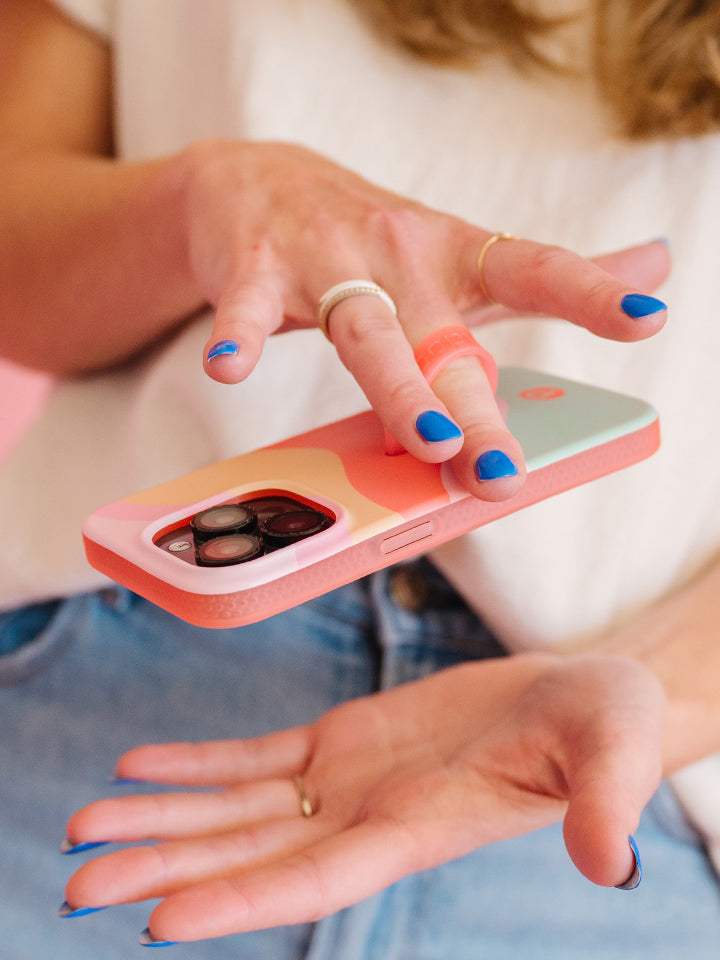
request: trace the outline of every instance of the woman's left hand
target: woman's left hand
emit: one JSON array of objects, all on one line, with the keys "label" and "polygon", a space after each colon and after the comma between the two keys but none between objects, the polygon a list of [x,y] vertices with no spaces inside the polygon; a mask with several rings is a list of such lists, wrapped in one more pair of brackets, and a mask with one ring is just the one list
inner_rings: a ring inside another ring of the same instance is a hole
[{"label": "woman's left hand", "polygon": [[[635,661],[622,657],[525,654],[489,661],[464,664],[400,687],[338,706],[314,723],[252,740],[144,746],[130,751],[119,760],[117,777],[216,789],[105,799],[82,809],[68,821],[70,843],[154,841],[159,843],[111,852],[81,866],[66,887],[67,903],[74,909],[98,907],[163,897],[149,919],[152,938],[170,942],[202,939],[261,928],[317,920],[365,898],[406,875],[454,859],[485,844],[526,833],[564,818],[566,848],[579,870],[595,884],[622,885],[636,865],[628,839],[660,778],[664,695],[655,677]],[[297,783],[300,776],[313,815],[302,816]]]}]

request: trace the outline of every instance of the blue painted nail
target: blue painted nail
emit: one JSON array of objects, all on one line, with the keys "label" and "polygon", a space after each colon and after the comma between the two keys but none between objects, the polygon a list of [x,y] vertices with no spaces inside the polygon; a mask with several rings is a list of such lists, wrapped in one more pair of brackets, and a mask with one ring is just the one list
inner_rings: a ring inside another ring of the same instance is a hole
[{"label": "blue painted nail", "polygon": [[155,939],[147,927],[140,935],[138,939],[139,944],[146,947],[163,947],[175,945],[175,942]]},{"label": "blue painted nail", "polygon": [[107,844],[107,842],[89,842],[76,844],[67,838],[60,844],[60,852],[63,854],[75,854],[87,851]]},{"label": "blue painted nail", "polygon": [[504,452],[497,450],[493,450],[483,453],[477,460],[475,466],[475,472],[478,480],[483,481],[514,476],[518,474],[518,468],[514,463]]},{"label": "blue painted nail", "polygon": [[630,294],[622,298],[621,305],[624,312],[633,319],[639,319],[667,309],[667,305],[662,301],[653,297],[640,294]]},{"label": "blue painted nail", "polygon": [[641,883],[643,874],[641,861],[639,851],[635,840],[633,836],[629,834],[628,841],[635,860],[635,864],[632,873],[624,883],[616,885],[616,889],[625,890],[632,890],[637,888]]},{"label": "blue painted nail", "polygon": [[227,339],[218,342],[210,348],[207,355],[207,359],[210,360],[223,355],[234,355],[238,353],[239,349],[239,345],[235,340]]},{"label": "blue painted nail", "polygon": [[91,907],[78,908],[74,908],[65,901],[60,908],[58,912],[58,916],[63,919],[80,917],[104,910],[107,907],[89,908]]},{"label": "blue painted nail", "polygon": [[441,413],[434,411],[428,411],[419,415],[415,424],[416,430],[426,442],[437,442],[450,439],[455,439],[462,436],[462,432],[456,424]]}]

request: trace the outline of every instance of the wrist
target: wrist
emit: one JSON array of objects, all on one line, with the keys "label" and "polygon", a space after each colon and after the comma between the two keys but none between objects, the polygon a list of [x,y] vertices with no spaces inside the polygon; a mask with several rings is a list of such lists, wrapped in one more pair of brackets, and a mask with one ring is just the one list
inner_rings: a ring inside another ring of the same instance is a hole
[{"label": "wrist", "polygon": [[663,742],[663,773],[667,775],[720,749],[720,655],[715,637],[717,630],[717,593],[720,568],[714,568],[700,579],[642,612],[625,625],[615,630],[596,648],[630,657],[647,667],[661,683],[668,702]]}]

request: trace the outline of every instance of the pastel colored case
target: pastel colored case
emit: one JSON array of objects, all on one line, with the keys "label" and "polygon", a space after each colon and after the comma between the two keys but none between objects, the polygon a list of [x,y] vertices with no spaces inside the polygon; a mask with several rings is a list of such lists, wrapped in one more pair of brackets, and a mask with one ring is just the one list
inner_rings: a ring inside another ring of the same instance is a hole
[{"label": "pastel colored case", "polygon": [[[524,448],[529,477],[520,493],[510,500],[494,503],[477,500],[459,487],[450,465],[424,464],[408,454],[387,456],[381,423],[371,410],[272,445],[216,464],[113,503],[93,513],[82,528],[88,561],[98,570],[187,621],[203,627],[231,627],[255,622],[393,563],[404,560],[509,513],[649,457],[659,446],[658,413],[645,401],[526,369],[501,367],[497,395],[509,427]],[[219,567],[204,567],[159,545],[186,528],[191,516],[217,504],[288,495],[322,512],[334,522],[316,535],[245,563]]]}]

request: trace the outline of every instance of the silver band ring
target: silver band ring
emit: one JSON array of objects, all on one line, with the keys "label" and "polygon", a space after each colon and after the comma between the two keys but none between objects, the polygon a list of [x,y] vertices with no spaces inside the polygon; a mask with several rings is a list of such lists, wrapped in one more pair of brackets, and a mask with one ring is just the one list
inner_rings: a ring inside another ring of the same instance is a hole
[{"label": "silver band ring", "polygon": [[498,304],[498,301],[493,298],[489,292],[485,283],[484,276],[484,263],[487,253],[493,245],[499,241],[517,239],[514,235],[504,232],[500,232],[492,235],[486,240],[480,251],[477,261],[477,267],[480,286],[483,293],[491,304]]},{"label": "silver band ring", "polygon": [[333,308],[342,301],[348,298],[359,295],[371,295],[379,298],[386,304],[395,316],[397,316],[397,308],[388,293],[381,287],[371,281],[361,279],[346,281],[335,285],[325,292],[319,301],[317,312],[317,323],[327,339],[331,340],[328,330],[328,323],[329,315]]},{"label": "silver band ring", "polygon": [[307,795],[302,778],[298,777],[294,777],[294,785],[297,792],[300,805],[300,809],[302,816],[307,818],[312,817],[314,812],[310,801]]}]

